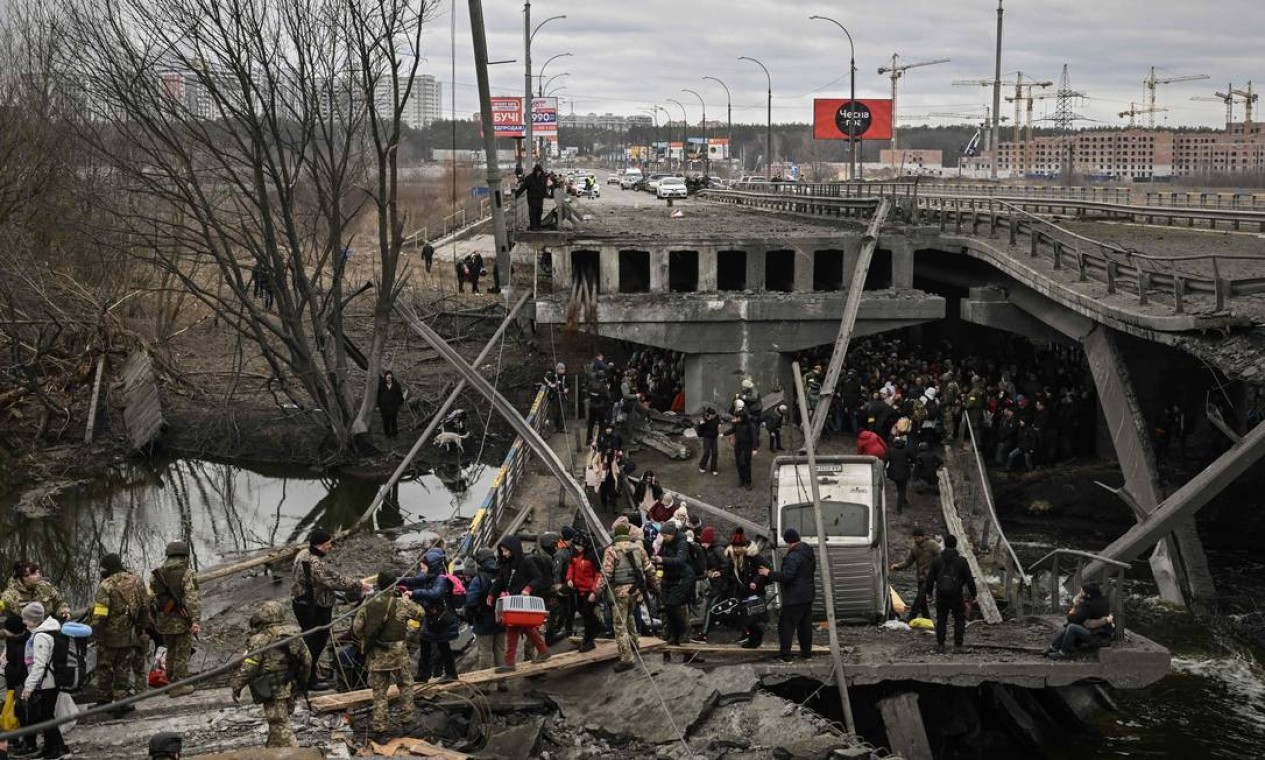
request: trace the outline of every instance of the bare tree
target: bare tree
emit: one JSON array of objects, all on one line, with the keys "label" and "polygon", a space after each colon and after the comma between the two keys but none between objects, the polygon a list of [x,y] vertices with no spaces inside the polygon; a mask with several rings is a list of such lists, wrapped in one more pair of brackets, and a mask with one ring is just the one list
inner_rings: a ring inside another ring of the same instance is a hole
[{"label": "bare tree", "polygon": [[[343,448],[367,431],[392,308],[400,288],[398,272],[404,222],[398,201],[396,151],[418,64],[420,36],[435,4],[430,0],[71,0],[65,11],[66,58],[61,62],[69,83],[80,89],[90,115],[81,137],[108,166],[115,193],[128,202],[115,221],[117,239],[127,239],[127,251],[168,275],[258,349],[282,393],[301,407],[319,409],[329,431]],[[349,222],[363,210],[376,215],[374,316],[363,382],[357,386],[344,324],[344,309],[357,294],[344,292],[343,275],[350,251]]]}]

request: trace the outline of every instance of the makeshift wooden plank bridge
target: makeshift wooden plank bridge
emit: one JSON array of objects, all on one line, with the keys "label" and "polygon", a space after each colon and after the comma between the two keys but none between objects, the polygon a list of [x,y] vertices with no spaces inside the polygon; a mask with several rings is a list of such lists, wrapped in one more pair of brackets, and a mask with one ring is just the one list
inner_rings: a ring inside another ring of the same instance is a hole
[{"label": "makeshift wooden plank bridge", "polygon": [[[618,649],[614,641],[602,641],[591,651],[582,653],[577,651],[556,654],[543,663],[522,662],[513,672],[500,673],[492,669],[474,671],[461,675],[460,680],[444,683],[419,683],[414,685],[414,696],[428,696],[468,687],[485,685],[518,678],[523,678],[612,660],[618,658]],[[324,713],[352,709],[372,702],[373,697],[371,689],[320,696],[311,700],[312,710],[317,713]],[[656,638],[642,637],[639,641],[639,650],[644,653],[662,648],[666,643]],[[388,693],[389,698],[398,698],[398,687],[392,686]]]}]

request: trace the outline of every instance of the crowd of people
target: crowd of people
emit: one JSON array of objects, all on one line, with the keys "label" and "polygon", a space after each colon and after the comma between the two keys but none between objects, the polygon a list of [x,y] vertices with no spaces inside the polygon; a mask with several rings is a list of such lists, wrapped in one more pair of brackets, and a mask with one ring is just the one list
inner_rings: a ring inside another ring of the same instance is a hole
[{"label": "crowd of people", "polygon": [[[907,343],[897,336],[865,338],[853,344],[834,392],[829,399],[826,433],[845,433],[866,439],[867,453],[888,452],[898,438],[918,452],[932,450],[937,443],[967,440],[972,429],[981,452],[986,452],[992,463],[1009,471],[1029,470],[1093,453],[1097,406],[1083,353],[1053,344],[1039,349],[1026,340],[1009,343],[1004,349],[984,353],[959,351],[948,340],[931,349]],[[801,365],[814,367],[805,377],[806,401],[811,411],[819,404],[828,355],[810,351],[799,358]]]},{"label": "crowd of people", "polygon": [[[188,563],[188,545],[178,540],[167,545],[165,563],[151,571],[148,583],[126,568],[118,554],[105,554],[100,561],[101,579],[87,612],[74,621],[68,604],[57,587],[43,577],[40,566],[30,562],[16,562],[9,583],[0,598],[0,612],[4,617],[4,680],[12,694],[13,716],[20,728],[53,719],[62,703],[71,700],[69,690],[79,687],[86,668],[84,656],[89,635],[97,647],[93,692],[99,704],[114,704],[147,687],[151,675],[147,666],[151,646],[163,645],[167,649],[161,669],[163,682],[181,680],[188,676],[193,639],[200,631],[201,604],[197,583]],[[8,750],[10,756],[55,759],[71,754],[58,726],[42,731],[42,748],[33,733],[14,741]],[[121,704],[111,712],[118,717],[136,710],[131,704]],[[190,685],[179,685],[169,693],[179,697],[193,692]]]}]

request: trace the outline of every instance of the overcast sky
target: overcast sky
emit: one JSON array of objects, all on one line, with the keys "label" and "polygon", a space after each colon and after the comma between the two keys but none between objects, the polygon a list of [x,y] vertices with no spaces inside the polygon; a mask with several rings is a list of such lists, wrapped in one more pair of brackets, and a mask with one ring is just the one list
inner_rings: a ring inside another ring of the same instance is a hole
[{"label": "overcast sky", "polygon": [[[909,70],[900,82],[898,113],[914,117],[931,113],[982,113],[992,88],[952,85],[955,80],[992,78],[996,20],[996,0],[538,0],[532,3],[532,26],[553,15],[567,14],[539,31],[532,49],[535,69],[556,53],[574,53],[549,65],[545,75],[572,73],[558,80],[563,112],[638,113],[656,103],[681,111],[665,99],[674,97],[686,105],[691,122],[699,120],[698,100],[680,90],[694,88],[706,98],[709,119],[724,119],[725,95],[719,84],[701,79],[708,74],[724,80],[733,94],[734,122],[764,123],[766,78],[756,65],[736,58],[743,55],[759,58],[772,74],[774,121],[810,122],[812,98],[847,96],[848,41],[833,23],[808,20],[814,14],[834,17],[848,27],[856,43],[858,97],[889,97],[891,81],[875,72],[897,52],[905,63],[948,57],[952,62]],[[1076,111],[1102,125],[1125,125],[1117,113],[1145,100],[1143,81],[1152,65],[1171,75],[1208,74],[1212,79],[1159,86],[1158,104],[1171,110],[1156,115],[1158,124],[1223,126],[1224,104],[1189,100],[1257,79],[1265,87],[1265,61],[1258,36],[1265,25],[1265,4],[1258,0],[1218,0],[1214,3],[1162,0],[1007,0],[1002,68],[1008,81],[1016,71],[1057,84],[1063,63],[1068,63],[1072,87],[1088,95]],[[450,6],[443,7],[425,37],[423,70],[445,82],[445,111],[455,90],[457,117],[466,119],[478,108],[467,1],[453,0],[456,7],[456,88],[451,90]],[[516,59],[516,63],[491,67],[493,94],[523,94],[523,1],[483,0],[491,59]],[[1054,114],[1054,99],[1036,102],[1035,118]],[[952,123],[963,119],[914,119],[900,123]],[[1013,104],[1003,103],[1003,115],[1013,113]],[[1235,119],[1242,119],[1242,104],[1236,104]]]}]

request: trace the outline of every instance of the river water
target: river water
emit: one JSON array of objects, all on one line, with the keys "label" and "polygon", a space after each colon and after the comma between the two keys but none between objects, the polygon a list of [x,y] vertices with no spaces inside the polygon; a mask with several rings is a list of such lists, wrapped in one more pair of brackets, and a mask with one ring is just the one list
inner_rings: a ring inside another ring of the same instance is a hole
[{"label": "river water", "polygon": [[[315,525],[333,531],[352,526],[366,512],[381,483],[361,478],[322,476],[296,468],[253,468],[194,459],[180,459],[163,463],[123,466],[73,492],[59,496],[57,513],[32,519],[1,505],[10,518],[0,522],[0,554],[6,569],[18,559],[37,562],[75,604],[87,602],[94,587],[100,555],[118,551],[129,568],[144,571],[162,563],[166,543],[176,539],[188,541],[196,567],[206,568],[258,550],[301,540]],[[376,529],[396,529],[417,523],[473,516],[498,469],[475,463],[464,466],[451,465],[401,481],[372,519]]]},{"label": "river water", "polygon": [[[1228,617],[1210,623],[1160,603],[1147,563],[1138,562],[1126,582],[1127,626],[1167,647],[1172,654],[1172,674],[1146,689],[1111,692],[1120,711],[1102,713],[1094,727],[1101,735],[1095,739],[1088,738],[1052,755],[1060,760],[1106,760],[1110,758],[1235,758],[1265,757],[1265,651],[1236,635]],[[1265,564],[1259,554],[1218,546],[1216,535],[1204,535],[1211,570],[1223,598],[1231,590],[1236,604],[1265,596]],[[1037,532],[1027,526],[1021,531],[1007,531],[1022,562],[1030,562],[1057,546],[1092,549],[1103,547],[1101,535],[1073,534],[1065,530]]]}]

